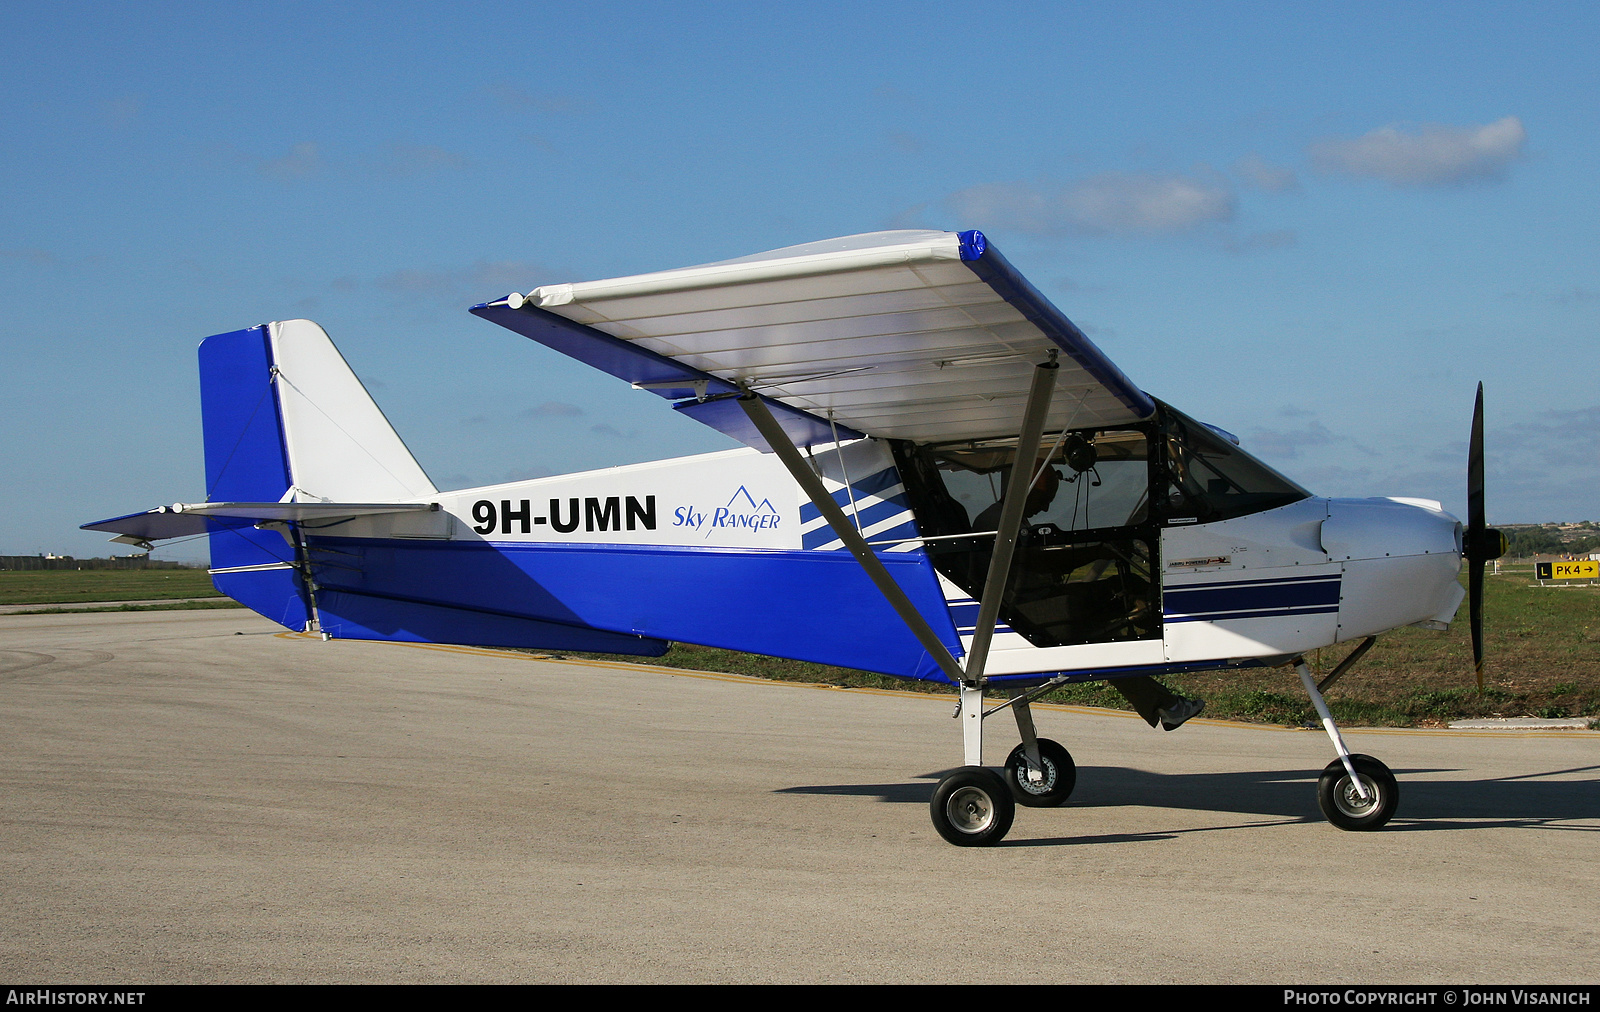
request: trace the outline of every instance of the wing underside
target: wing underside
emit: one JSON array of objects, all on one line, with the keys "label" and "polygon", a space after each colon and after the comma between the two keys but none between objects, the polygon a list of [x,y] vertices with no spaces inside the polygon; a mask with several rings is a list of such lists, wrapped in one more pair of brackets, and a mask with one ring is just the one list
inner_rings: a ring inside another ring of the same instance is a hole
[{"label": "wing underside", "polygon": [[1149,417],[1155,406],[1085,335],[1038,292],[977,232],[895,231],[847,237],[714,264],[609,280],[548,286],[473,308],[477,314],[677,402],[676,408],[763,450],[768,448],[729,400],[744,389],[762,396],[794,440],[803,445],[863,435],[935,443],[1014,435],[1034,365],[1058,351],[1061,365],[1047,429],[1121,425]]}]

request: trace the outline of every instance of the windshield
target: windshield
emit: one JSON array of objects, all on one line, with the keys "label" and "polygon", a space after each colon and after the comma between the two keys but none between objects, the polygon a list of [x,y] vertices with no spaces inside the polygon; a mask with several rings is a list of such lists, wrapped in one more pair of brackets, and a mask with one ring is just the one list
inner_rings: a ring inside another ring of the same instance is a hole
[{"label": "windshield", "polygon": [[1163,431],[1166,443],[1165,465],[1169,486],[1165,507],[1168,518],[1212,522],[1275,508],[1310,497],[1311,493],[1201,424],[1160,401]]}]

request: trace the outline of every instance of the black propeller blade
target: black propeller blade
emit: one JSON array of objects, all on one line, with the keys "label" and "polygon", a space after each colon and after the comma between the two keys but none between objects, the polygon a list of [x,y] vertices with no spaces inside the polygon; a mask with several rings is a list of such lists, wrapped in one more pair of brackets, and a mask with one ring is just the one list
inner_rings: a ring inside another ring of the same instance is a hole
[{"label": "black propeller blade", "polygon": [[1470,629],[1478,691],[1482,694],[1484,686],[1484,659],[1482,629],[1482,606],[1485,564],[1504,555],[1507,549],[1507,541],[1502,532],[1486,527],[1484,497],[1483,395],[1482,382],[1478,386],[1469,446],[1468,475],[1468,523],[1463,539],[1463,554],[1469,565],[1468,589]]}]

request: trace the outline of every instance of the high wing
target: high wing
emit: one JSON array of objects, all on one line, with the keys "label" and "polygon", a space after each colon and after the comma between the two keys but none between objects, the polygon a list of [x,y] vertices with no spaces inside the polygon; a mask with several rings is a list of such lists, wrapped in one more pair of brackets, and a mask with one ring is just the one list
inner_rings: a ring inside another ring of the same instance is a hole
[{"label": "high wing", "polygon": [[762,450],[770,449],[733,400],[744,389],[759,395],[797,446],[868,435],[926,443],[977,440],[1014,434],[1034,367],[1054,349],[1061,363],[1046,430],[1123,425],[1150,417],[1156,406],[1068,319],[1011,266],[981,233],[906,230],[870,233],[796,246],[723,262],[616,279],[547,286],[474,307],[474,313],[672,400],[678,410]]}]

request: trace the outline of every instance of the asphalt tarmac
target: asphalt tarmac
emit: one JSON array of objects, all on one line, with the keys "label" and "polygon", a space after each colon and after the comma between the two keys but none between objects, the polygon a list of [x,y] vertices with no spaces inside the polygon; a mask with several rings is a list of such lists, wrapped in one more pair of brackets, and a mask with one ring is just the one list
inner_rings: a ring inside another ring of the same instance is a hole
[{"label": "asphalt tarmac", "polygon": [[[1351,748],[1381,757],[1400,777],[1400,812],[1380,833],[1343,833],[1321,820],[1313,783],[1333,751],[1323,734],[1198,721],[1169,734],[1108,711],[1039,707],[1040,731],[1070,748],[1080,766],[1077,793],[1062,809],[1021,809],[1005,846],[978,851],[949,847],[933,831],[926,806],[939,771],[960,761],[950,698],[823,688],[638,666],[546,661],[500,651],[339,641],[293,636],[243,610],[0,617],[0,981],[39,983],[305,982],[1594,983],[1600,980],[1600,732],[1351,731]],[[986,758],[997,765],[1015,742],[1014,726],[996,720]]]}]

